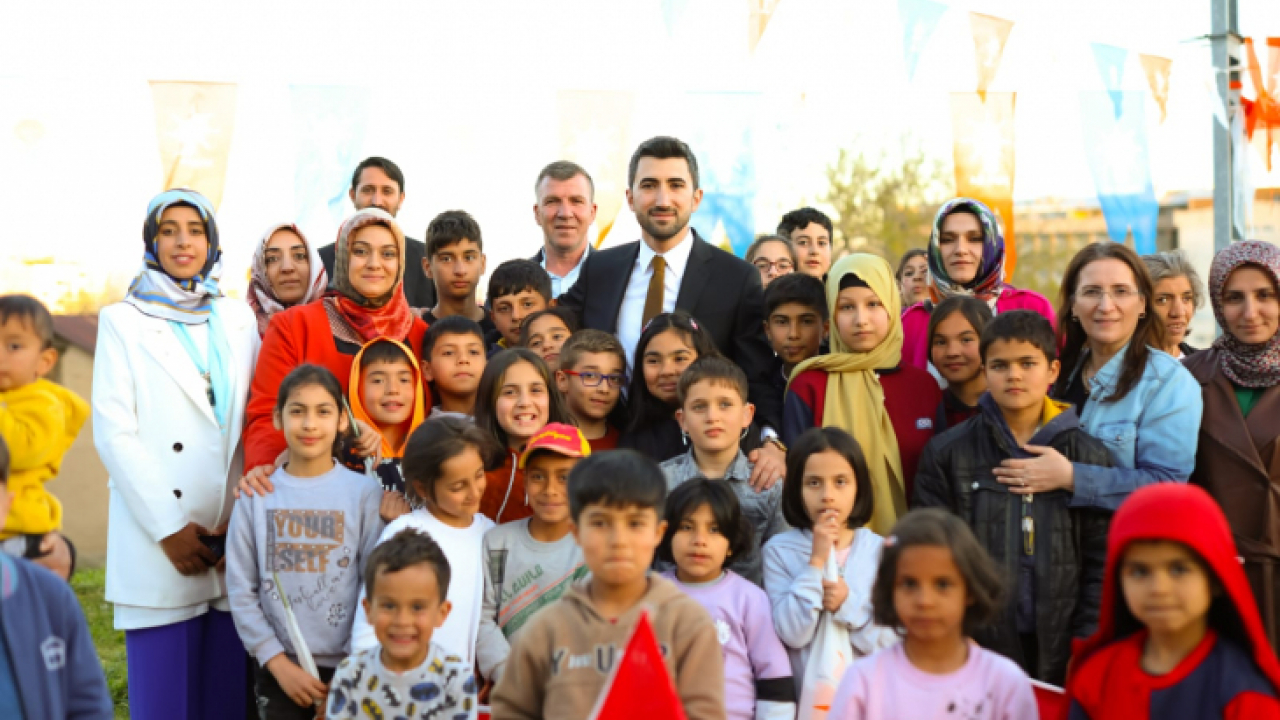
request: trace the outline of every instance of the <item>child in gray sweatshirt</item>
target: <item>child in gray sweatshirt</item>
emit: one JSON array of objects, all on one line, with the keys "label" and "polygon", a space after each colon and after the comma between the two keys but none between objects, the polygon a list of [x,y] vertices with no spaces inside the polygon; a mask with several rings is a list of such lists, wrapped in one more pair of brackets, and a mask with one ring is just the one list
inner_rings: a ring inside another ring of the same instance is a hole
[{"label": "child in gray sweatshirt", "polygon": [[[378,513],[383,490],[377,481],[344,468],[333,460],[334,438],[347,425],[337,381],[328,370],[305,364],[286,377],[280,388],[276,420],[289,446],[289,462],[270,477],[275,491],[268,495],[245,496],[236,501],[227,537],[227,578],[229,599],[236,628],[247,649],[261,665],[255,683],[259,706],[269,718],[315,717],[314,704],[325,700],[328,680],[345,655],[366,561],[384,527]],[[291,639],[282,594],[288,599],[303,638],[320,672],[317,680],[300,667],[297,648]]]}]

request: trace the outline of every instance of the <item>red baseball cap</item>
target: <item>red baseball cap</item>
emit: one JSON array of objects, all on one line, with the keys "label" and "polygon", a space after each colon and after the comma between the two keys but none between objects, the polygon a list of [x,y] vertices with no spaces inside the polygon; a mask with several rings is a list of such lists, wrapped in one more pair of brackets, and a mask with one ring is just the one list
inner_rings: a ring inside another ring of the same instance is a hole
[{"label": "red baseball cap", "polygon": [[531,439],[519,457],[518,468],[523,470],[531,454],[539,450],[547,450],[561,454],[568,457],[583,458],[590,456],[590,444],[577,427],[560,423],[550,423]]}]

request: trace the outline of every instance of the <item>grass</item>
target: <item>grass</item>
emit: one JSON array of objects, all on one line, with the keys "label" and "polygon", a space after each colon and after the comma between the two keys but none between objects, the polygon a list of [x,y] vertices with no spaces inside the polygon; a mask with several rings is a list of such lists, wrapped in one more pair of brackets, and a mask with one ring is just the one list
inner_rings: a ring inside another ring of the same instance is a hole
[{"label": "grass", "polygon": [[92,637],[105,673],[108,686],[114,705],[116,718],[129,718],[127,669],[124,633],[113,628],[113,607],[104,600],[105,570],[101,568],[77,569],[71,583],[85,614]]}]

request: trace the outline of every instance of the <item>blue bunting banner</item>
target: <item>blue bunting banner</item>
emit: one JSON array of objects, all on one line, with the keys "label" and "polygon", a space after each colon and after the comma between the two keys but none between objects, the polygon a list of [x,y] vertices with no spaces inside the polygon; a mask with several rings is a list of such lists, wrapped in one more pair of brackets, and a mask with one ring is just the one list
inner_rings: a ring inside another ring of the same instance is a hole
[{"label": "blue bunting banner", "polygon": [[676,29],[680,22],[688,4],[688,0],[660,0],[663,20],[668,36],[671,37],[675,35]]},{"label": "blue bunting banner", "polygon": [[325,244],[331,241],[346,212],[351,173],[361,159],[369,110],[369,89],[364,87],[316,85],[294,85],[290,87],[295,147],[295,220],[314,242]]},{"label": "blue bunting banner", "polygon": [[1105,87],[1111,98],[1115,116],[1119,118],[1123,110],[1123,83],[1125,67],[1129,53],[1127,49],[1100,43],[1091,43],[1092,48],[1097,65]]},{"label": "blue bunting banner", "polygon": [[755,93],[689,93],[690,102],[700,111],[690,113],[693,117],[710,118],[711,125],[701,125],[693,129],[689,143],[698,161],[700,174],[700,185],[704,192],[700,207],[691,220],[692,225],[704,239],[742,256],[755,237],[754,206],[757,188],[753,127],[761,95]]},{"label": "blue bunting banner", "polygon": [[1140,255],[1156,252],[1156,237],[1159,206],[1154,194],[1149,163],[1145,121],[1146,92],[1121,92],[1118,99],[1121,112],[1116,114],[1116,93],[1082,92],[1081,97],[1081,114],[1086,150],[1097,193],[1111,239],[1122,243],[1132,233],[1135,249]]},{"label": "blue bunting banner", "polygon": [[898,7],[903,30],[903,48],[908,81],[913,79],[919,58],[942,17],[948,9],[948,5],[932,0],[899,0]]}]

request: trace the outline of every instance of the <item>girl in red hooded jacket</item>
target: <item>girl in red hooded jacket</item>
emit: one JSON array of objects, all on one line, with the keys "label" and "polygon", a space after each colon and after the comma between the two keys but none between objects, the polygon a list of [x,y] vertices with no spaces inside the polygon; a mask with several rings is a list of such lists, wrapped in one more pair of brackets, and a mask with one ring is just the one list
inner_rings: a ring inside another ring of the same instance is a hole
[{"label": "girl in red hooded jacket", "polygon": [[1266,638],[1226,520],[1218,505],[1199,487],[1164,482],[1139,489],[1120,507],[1111,524],[1099,631],[1077,648],[1067,686],[1071,720],[1146,719],[1174,720],[1215,718],[1262,720],[1280,717],[1280,665]]}]

